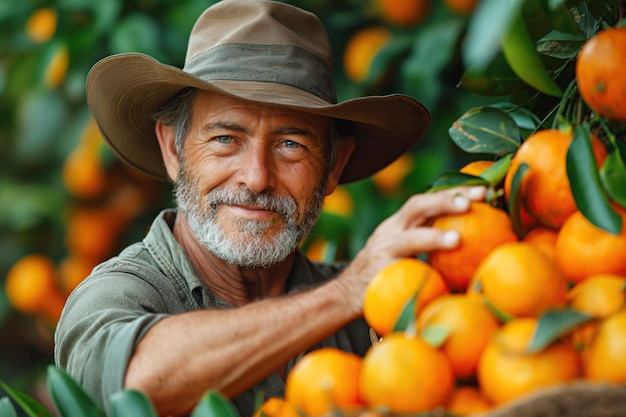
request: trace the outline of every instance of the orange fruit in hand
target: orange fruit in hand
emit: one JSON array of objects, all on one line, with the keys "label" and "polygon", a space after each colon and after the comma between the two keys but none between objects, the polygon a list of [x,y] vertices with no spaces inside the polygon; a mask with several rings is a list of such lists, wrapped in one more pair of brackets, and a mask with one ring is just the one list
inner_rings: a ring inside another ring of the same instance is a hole
[{"label": "orange fruit in hand", "polygon": [[612,120],[626,120],[626,78],[623,73],[626,62],[626,27],[615,27],[600,31],[586,41],[577,57],[576,66],[576,78],[580,94],[588,105],[598,114]]},{"label": "orange fruit in hand", "polygon": [[282,398],[276,397],[271,397],[264,402],[258,409],[254,414],[253,417],[300,417],[300,416],[292,405]]},{"label": "orange fruit in hand", "polygon": [[435,269],[426,263],[415,258],[405,258],[397,261],[380,270],[368,285],[364,297],[363,311],[364,317],[370,327],[374,329],[381,337],[392,331],[405,306],[419,290],[417,298],[415,316],[417,317],[419,309],[423,308],[436,298],[449,292],[441,274]]},{"label": "orange fruit in hand", "polygon": [[602,320],[598,325],[597,332],[590,344],[585,347],[581,354],[584,377],[591,380],[617,383],[621,384],[626,383],[626,311],[623,310]]},{"label": "orange fruit in hand", "polygon": [[626,216],[623,210],[618,210],[622,217],[623,224],[621,234],[614,235],[595,226],[578,210],[568,218],[558,233],[555,249],[557,263],[570,281],[577,284],[590,276],[605,273],[621,275],[626,275],[626,225]]},{"label": "orange fruit in hand", "polygon": [[454,387],[454,376],[449,362],[445,355],[418,336],[411,336],[403,332],[394,332],[384,337],[381,342],[372,346],[364,356],[360,384],[361,395],[368,407],[387,410],[393,413],[417,413],[430,410],[442,405]]},{"label": "orange fruit in hand", "polygon": [[[526,139],[517,150],[511,161],[510,167],[505,178],[504,189],[507,202],[509,201],[513,178],[517,170],[522,163],[526,163],[529,167],[521,183],[519,191],[522,204],[531,216],[537,219],[540,224],[553,229],[559,229],[570,215],[575,212],[577,208],[571,190],[566,170],[566,155],[573,137],[573,133],[555,129],[546,129],[538,131]],[[597,138],[593,138],[592,143],[597,165],[601,165],[606,156],[606,151],[603,145]]]},{"label": "orange fruit in hand", "polygon": [[383,26],[373,26],[360,29],[351,36],[346,45],[343,56],[344,69],[348,78],[354,82],[359,83],[364,82],[368,77],[373,60],[380,50],[391,40],[392,34],[388,28]]},{"label": "orange fruit in hand", "polygon": [[418,316],[418,326],[420,333],[430,326],[436,326],[446,330],[449,334],[440,348],[445,353],[449,360],[455,375],[459,379],[468,379],[474,377],[480,356],[485,346],[500,326],[495,317],[477,297],[470,297],[464,294],[449,294],[437,298],[424,308]]},{"label": "orange fruit in hand", "polygon": [[485,396],[497,405],[503,404],[524,395],[545,387],[572,381],[580,375],[581,371],[579,355],[572,345],[561,341],[557,341],[540,351],[533,353],[527,351],[538,323],[537,318],[532,317],[514,319],[504,324],[486,347],[480,360],[477,374],[480,387]]},{"label": "orange fruit in hand", "polygon": [[362,358],[358,355],[335,348],[327,347],[306,353],[293,367],[287,377],[285,384],[285,400],[298,411],[308,416],[320,416],[337,409],[345,410],[362,406],[362,402],[359,393],[359,381],[362,365]]},{"label": "orange fruit in hand", "polygon": [[469,289],[470,294],[478,293],[498,310],[514,317],[537,316],[550,308],[565,305],[568,287],[565,278],[559,269],[555,261],[546,256],[534,245],[526,242],[513,242],[501,245],[490,252],[477,269]]},{"label": "orange fruit in hand", "polygon": [[443,276],[451,291],[458,292],[465,292],[478,265],[491,250],[502,244],[519,240],[512,229],[511,222],[506,212],[483,202],[472,202],[469,210],[463,213],[443,215],[433,220],[432,227],[447,230],[457,230],[460,234],[460,243],[456,248],[448,250],[437,250],[428,253],[428,259],[431,265],[437,269]]},{"label": "orange fruit in hand", "polygon": [[420,23],[426,18],[430,11],[431,4],[431,0],[376,0],[381,17],[387,22],[400,27],[411,27]]},{"label": "orange fruit in hand", "polygon": [[455,416],[464,416],[471,415],[488,411],[494,406],[483,394],[478,387],[471,385],[467,385],[465,386],[457,386],[453,391],[444,405],[447,412]]}]

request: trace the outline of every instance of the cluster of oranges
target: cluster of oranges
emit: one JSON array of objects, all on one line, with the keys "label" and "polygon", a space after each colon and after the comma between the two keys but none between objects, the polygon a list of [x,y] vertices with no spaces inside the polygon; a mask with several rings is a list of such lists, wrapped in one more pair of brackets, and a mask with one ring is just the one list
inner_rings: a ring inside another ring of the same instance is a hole
[{"label": "cluster of oranges", "polygon": [[17,311],[43,319],[45,324],[54,325],[59,318],[67,296],[91,271],[98,264],[116,253],[125,243],[124,238],[134,222],[161,195],[155,183],[126,169],[110,155],[94,121],[90,118],[76,147],[66,157],[62,172],[63,184],[69,196],[69,203],[64,218],[64,247],[60,256],[40,253],[29,254],[17,260],[8,271],[5,284],[8,300]]}]

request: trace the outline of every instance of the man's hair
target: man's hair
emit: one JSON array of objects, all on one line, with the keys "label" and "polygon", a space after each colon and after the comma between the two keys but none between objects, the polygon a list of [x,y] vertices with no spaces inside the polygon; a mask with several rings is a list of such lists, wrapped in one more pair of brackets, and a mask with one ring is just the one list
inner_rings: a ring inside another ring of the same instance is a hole
[{"label": "man's hair", "polygon": [[[191,87],[186,87],[161,106],[153,115],[153,119],[173,128],[175,136],[175,144],[176,150],[179,156],[181,155],[185,138],[186,138],[191,121],[191,112],[194,99],[199,89]],[[341,142],[347,135],[350,130],[349,122],[343,120],[331,118],[329,126],[329,132],[326,137],[327,141],[325,146],[327,167],[326,168],[327,174],[336,160],[337,152]]]}]

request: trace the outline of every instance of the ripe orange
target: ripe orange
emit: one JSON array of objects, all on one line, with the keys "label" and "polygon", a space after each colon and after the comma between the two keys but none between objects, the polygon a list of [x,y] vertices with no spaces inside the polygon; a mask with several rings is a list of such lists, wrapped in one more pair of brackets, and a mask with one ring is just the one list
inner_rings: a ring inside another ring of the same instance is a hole
[{"label": "ripe orange", "polygon": [[417,413],[430,410],[442,405],[454,388],[454,376],[450,365],[445,355],[418,336],[410,336],[403,332],[394,332],[384,337],[380,343],[374,345],[368,350],[363,359],[363,364],[360,385],[361,394],[368,407],[387,410],[393,413]]},{"label": "ripe orange", "polygon": [[[513,158],[505,179],[504,187],[506,200],[509,201],[513,177],[520,165],[525,162],[529,167],[519,189],[522,204],[531,216],[537,219],[541,225],[554,229],[559,229],[570,215],[575,212],[577,208],[570,187],[566,171],[566,154],[573,137],[572,132],[553,129],[547,129],[538,131],[526,139],[517,150]],[[604,145],[595,137],[592,142],[596,161],[599,167],[606,156]]]},{"label": "ripe orange", "polygon": [[376,26],[372,27],[367,27],[359,30],[352,35],[348,41],[345,48],[343,58],[344,69],[348,78],[354,82],[359,83],[364,82],[368,77],[371,65],[375,57],[386,44],[391,40],[392,34],[388,28],[383,26]]},{"label": "ripe orange", "polygon": [[466,416],[485,412],[491,410],[493,406],[491,402],[483,394],[478,387],[471,385],[467,385],[465,386],[457,386],[451,394],[445,404],[445,408],[448,413],[457,416]]},{"label": "ripe orange", "polygon": [[362,365],[362,358],[358,355],[335,348],[327,347],[306,353],[294,366],[288,375],[285,384],[285,400],[298,411],[308,416],[320,416],[337,409],[348,409],[360,407],[362,403],[359,393],[359,381]]},{"label": "ripe orange", "polygon": [[372,176],[372,180],[376,186],[383,194],[388,195],[392,194],[400,188],[402,181],[411,171],[414,165],[413,157],[409,154],[404,154],[386,167]]},{"label": "ripe orange", "polygon": [[123,226],[122,220],[114,210],[109,210],[106,206],[100,207],[89,207],[75,206],[71,212],[67,221],[65,240],[68,251],[70,255],[80,257],[91,262],[99,262],[112,255],[117,248],[118,240]]},{"label": "ripe orange", "polygon": [[483,202],[472,202],[469,212],[446,215],[436,218],[431,227],[447,230],[455,230],[460,233],[461,239],[459,246],[450,250],[438,250],[428,253],[428,259],[431,265],[441,273],[452,291],[459,292],[465,291],[478,265],[491,250],[504,243],[517,241],[517,237],[512,228],[511,222],[506,212]]},{"label": "ripe orange", "polygon": [[612,120],[626,120],[626,79],[623,74],[623,70],[626,64],[626,57],[623,53],[626,49],[626,27],[615,27],[599,31],[585,43],[577,57],[576,66],[576,78],[580,94],[588,105],[598,114]]},{"label": "ripe orange", "polygon": [[476,176],[480,176],[483,172],[494,164],[494,161],[490,160],[477,160],[468,163],[461,168],[459,172],[467,174]]},{"label": "ripe orange", "polygon": [[55,10],[49,7],[45,7],[37,10],[32,13],[27,20],[25,29],[30,39],[41,44],[51,39],[56,31],[57,25],[57,15]]},{"label": "ripe orange", "polygon": [[552,307],[562,306],[566,303],[567,285],[565,278],[555,262],[544,254],[534,245],[524,242],[514,242],[501,245],[490,252],[477,269],[469,289],[470,293],[479,293],[497,309],[515,317],[537,316]]},{"label": "ripe orange", "polygon": [[352,215],[354,211],[354,206],[352,197],[348,190],[343,186],[337,186],[333,192],[325,197],[322,209],[325,212],[340,216],[348,217]]},{"label": "ripe orange", "polygon": [[577,284],[590,276],[605,273],[621,275],[626,275],[626,215],[620,210],[624,224],[620,235],[614,235],[595,226],[585,218],[581,211],[575,211],[567,220],[558,233],[555,249],[557,263],[570,281]]},{"label": "ripe orange", "polygon": [[552,229],[542,226],[538,226],[531,229],[522,239],[522,241],[530,243],[534,245],[546,255],[552,259],[555,259],[555,248],[558,232]]},{"label": "ripe orange", "polygon": [[504,324],[492,339],[485,349],[481,358],[477,374],[480,387],[485,396],[497,405],[503,404],[512,400],[541,388],[572,381],[580,375],[580,358],[573,346],[562,341],[557,341],[537,353],[528,353],[527,349],[536,329],[538,321],[535,317],[514,319]]},{"label": "ripe orange", "polygon": [[68,255],[60,261],[57,268],[59,285],[62,293],[67,296],[91,273],[92,269],[96,266],[96,262],[75,256]]},{"label": "ripe orange", "polygon": [[459,379],[468,379],[474,377],[480,356],[485,346],[499,327],[498,321],[483,303],[477,297],[470,297],[464,294],[451,294],[438,297],[423,309],[418,318],[418,327],[421,332],[431,326],[443,327],[449,332],[447,337],[440,349],[445,353],[449,360],[455,375]]},{"label": "ripe orange", "polygon": [[581,355],[583,368],[583,375],[590,380],[611,382],[621,384],[626,383],[626,311],[623,310],[604,319],[599,323],[598,330],[590,344],[584,348]]},{"label": "ripe orange", "polygon": [[381,16],[387,22],[400,27],[411,27],[423,22],[430,12],[431,0],[376,0]]},{"label": "ripe orange", "polygon": [[381,337],[392,331],[405,306],[419,290],[416,305],[415,318],[418,314],[418,311],[428,305],[431,301],[444,294],[448,293],[448,288],[439,272],[423,261],[413,258],[406,258],[397,261],[380,270],[368,285],[364,297],[363,312],[365,320]]},{"label": "ripe orange", "polygon": [[473,13],[478,4],[478,0],[444,0],[445,5],[452,11],[459,14],[468,16]]},{"label": "ripe orange", "polygon": [[264,402],[254,414],[253,417],[300,417],[300,416],[292,405],[282,398],[276,397],[271,397]]}]

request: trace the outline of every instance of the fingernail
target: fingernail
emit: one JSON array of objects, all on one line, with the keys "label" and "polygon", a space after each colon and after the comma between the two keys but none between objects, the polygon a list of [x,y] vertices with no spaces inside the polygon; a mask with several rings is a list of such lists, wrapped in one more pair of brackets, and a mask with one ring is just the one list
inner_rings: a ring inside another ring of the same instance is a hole
[{"label": "fingernail", "polygon": [[465,210],[469,207],[470,203],[469,199],[461,195],[458,195],[454,197],[453,203],[456,208],[460,210]]},{"label": "fingernail", "polygon": [[485,187],[481,186],[474,186],[469,189],[468,194],[470,198],[475,199],[482,198],[484,195],[485,191]]},{"label": "fingernail", "polygon": [[456,231],[447,231],[443,234],[442,241],[443,245],[447,248],[453,248],[457,246],[460,240],[460,234]]}]

